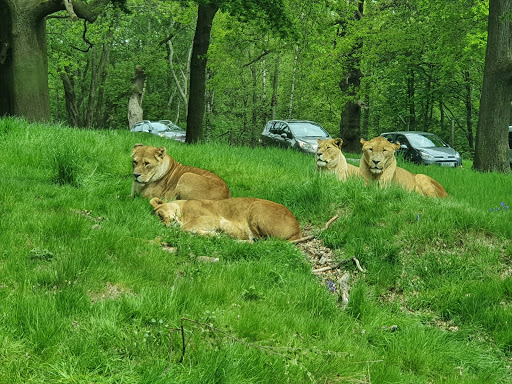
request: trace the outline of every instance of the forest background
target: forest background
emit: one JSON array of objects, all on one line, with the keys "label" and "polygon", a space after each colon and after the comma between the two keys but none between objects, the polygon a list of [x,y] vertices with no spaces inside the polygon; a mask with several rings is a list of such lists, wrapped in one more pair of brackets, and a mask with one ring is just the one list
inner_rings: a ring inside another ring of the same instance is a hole
[{"label": "forest background", "polygon": [[[187,114],[195,116],[203,114],[201,136],[209,140],[255,145],[266,120],[278,118],[297,118],[317,121],[333,135],[343,137],[346,151],[358,151],[360,137],[370,138],[385,131],[404,130],[420,130],[435,132],[468,158],[474,155],[485,65],[489,7],[488,1],[459,0],[448,2],[436,0],[324,1],[284,0],[268,4],[264,1],[102,1],[102,11],[94,23],[79,19],[73,23],[69,10],[48,14],[46,24],[51,118],[55,121],[66,121],[70,126],[111,129],[128,128],[128,101],[135,93],[144,111],[143,118],[151,120],[169,119],[190,130]],[[204,102],[191,101],[191,65],[194,35],[199,29],[198,15],[204,14],[205,6],[215,10],[210,16],[214,22],[206,54],[199,57],[208,61]],[[499,136],[505,138],[505,126],[510,118],[510,95],[494,94],[505,99],[506,113],[491,113],[491,118],[503,120]],[[508,29],[507,9],[502,0],[491,1],[502,7],[495,12]],[[508,80],[492,78],[494,88]],[[486,131],[494,122],[482,121]],[[505,145],[499,151],[505,161]],[[193,114],[189,107],[193,102],[196,106]],[[487,153],[494,144],[486,143]]]}]

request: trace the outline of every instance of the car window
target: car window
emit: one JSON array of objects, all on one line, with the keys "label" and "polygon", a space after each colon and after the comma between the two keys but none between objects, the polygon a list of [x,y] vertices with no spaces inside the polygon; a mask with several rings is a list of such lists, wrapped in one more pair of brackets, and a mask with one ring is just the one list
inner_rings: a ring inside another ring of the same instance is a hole
[{"label": "car window", "polygon": [[294,135],[298,137],[328,137],[328,133],[323,130],[320,126],[306,122],[294,122],[289,124],[291,129]]},{"label": "car window", "polygon": [[151,130],[154,131],[159,132],[163,132],[169,129],[168,128],[166,125],[159,123],[151,123]]},{"label": "car window", "polygon": [[412,146],[422,148],[445,147],[447,146],[441,139],[434,135],[412,134],[408,136]]},{"label": "car window", "polygon": [[270,128],[270,133],[275,134],[279,134],[279,127],[280,123],[278,122],[273,122],[271,127]]},{"label": "car window", "polygon": [[394,143],[397,141],[394,139],[395,135],[391,134],[385,134],[381,136],[383,136],[383,137],[389,141],[389,142]]},{"label": "car window", "polygon": [[399,145],[405,145],[409,146],[410,145],[409,142],[405,136],[398,134],[400,135],[396,135],[396,139],[393,141],[401,144]]}]

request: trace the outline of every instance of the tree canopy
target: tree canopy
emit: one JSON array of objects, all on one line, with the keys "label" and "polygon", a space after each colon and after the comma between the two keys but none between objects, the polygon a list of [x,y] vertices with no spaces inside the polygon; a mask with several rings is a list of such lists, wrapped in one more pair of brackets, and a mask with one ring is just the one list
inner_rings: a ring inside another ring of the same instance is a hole
[{"label": "tree canopy", "polygon": [[[359,135],[368,138],[390,130],[424,130],[436,133],[467,157],[473,157],[477,132],[487,127],[478,125],[484,71],[489,5],[487,1],[459,0],[448,2],[436,0],[365,1],[357,1],[251,0],[181,1],[131,0],[124,3],[97,0],[91,3],[71,2],[82,21],[74,22],[59,1],[44,2],[46,7],[55,7],[40,14],[49,15],[45,28],[37,31],[36,36],[45,35],[48,43],[49,119],[66,121],[72,125],[105,128],[127,128],[127,107],[135,66],[144,67],[145,82],[140,95],[145,119],[169,119],[192,131],[198,130],[193,139],[224,140],[234,144],[255,144],[266,120],[270,118],[297,118],[317,121],[334,136],[346,135],[341,126],[347,101],[360,108]],[[210,39],[200,55],[192,53],[200,7],[210,7],[212,11]],[[203,62],[204,84],[198,93],[202,98],[194,99],[194,59]],[[341,86],[350,70],[360,73],[359,85]],[[14,66],[0,52],[0,64],[11,68],[0,76],[2,84],[11,84],[6,79]],[[19,114],[8,99],[0,101],[2,114]],[[0,42],[9,41],[9,31],[12,26],[7,23],[0,26]],[[14,13],[11,0],[0,0],[2,13]],[[86,11],[94,9],[94,18],[86,17]]]}]

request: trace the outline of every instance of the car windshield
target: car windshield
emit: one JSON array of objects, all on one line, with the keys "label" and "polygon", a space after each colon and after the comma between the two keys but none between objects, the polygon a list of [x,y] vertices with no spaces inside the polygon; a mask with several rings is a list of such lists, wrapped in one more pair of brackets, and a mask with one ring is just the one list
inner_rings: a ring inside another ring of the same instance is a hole
[{"label": "car windshield", "polygon": [[413,147],[424,148],[443,147],[447,146],[440,138],[434,135],[411,134],[408,134],[407,137]]},{"label": "car windshield", "polygon": [[320,126],[305,122],[295,122],[291,123],[288,123],[293,133],[296,137],[328,137],[328,135]]},{"label": "car windshield", "polygon": [[163,132],[169,130],[169,128],[165,125],[161,123],[151,123],[151,130],[158,132]]}]

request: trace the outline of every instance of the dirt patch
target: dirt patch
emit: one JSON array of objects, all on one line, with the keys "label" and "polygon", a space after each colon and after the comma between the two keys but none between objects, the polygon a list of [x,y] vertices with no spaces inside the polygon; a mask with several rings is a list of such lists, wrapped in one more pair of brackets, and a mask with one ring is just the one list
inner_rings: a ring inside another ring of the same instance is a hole
[{"label": "dirt patch", "polygon": [[88,292],[88,295],[92,303],[94,303],[111,299],[117,299],[124,295],[133,295],[133,291],[129,289],[113,283],[107,282],[105,287],[103,291],[97,292]]}]

